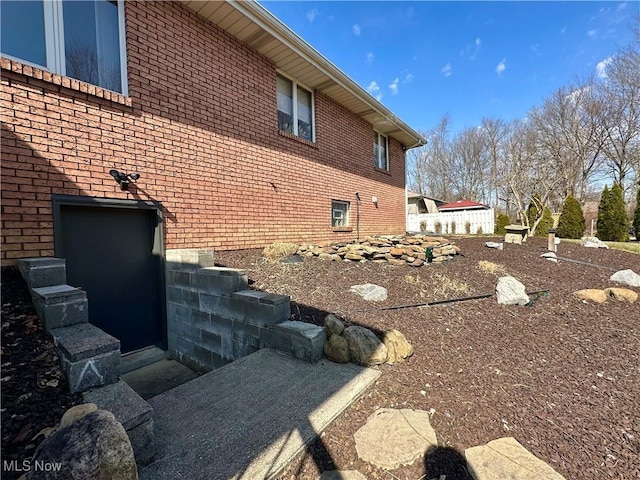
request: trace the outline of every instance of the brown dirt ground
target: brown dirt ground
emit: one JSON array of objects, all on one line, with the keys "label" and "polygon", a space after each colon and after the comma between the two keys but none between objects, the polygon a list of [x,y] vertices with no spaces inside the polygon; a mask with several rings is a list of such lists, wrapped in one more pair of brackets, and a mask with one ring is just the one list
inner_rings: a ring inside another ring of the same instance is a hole
[{"label": "brown dirt ground", "polygon": [[[413,268],[370,263],[326,262],[314,258],[290,265],[267,261],[255,250],[217,253],[218,263],[247,270],[254,287],[291,296],[293,318],[320,324],[328,312],[337,314],[349,322],[379,330],[398,328],[415,347],[415,354],[402,365],[382,365],[380,380],[339,418],[282,476],[286,478],[314,479],[322,471],[335,468],[360,470],[370,479],[430,479],[446,473],[447,480],[469,478],[453,466],[466,448],[510,435],[568,479],[640,479],[640,331],[640,302],[632,305],[610,301],[603,305],[585,304],[570,295],[577,289],[614,286],[607,280],[614,270],[630,268],[640,273],[640,255],[620,251],[587,249],[575,244],[560,244],[558,255],[593,264],[601,268],[566,262],[555,264],[538,257],[545,251],[546,240],[533,239],[523,246],[507,245],[503,252],[483,247],[486,238],[456,238],[464,254],[451,263]],[[26,460],[43,438],[42,429],[56,425],[65,409],[81,400],[80,396],[68,394],[50,338],[37,321],[25,286],[15,268],[2,268],[2,459]],[[353,436],[370,414],[380,407],[435,409],[432,419],[441,446],[448,447],[429,454],[426,460],[386,473],[357,458]],[[479,268],[480,260],[495,262],[526,285],[529,291],[549,289],[549,297],[539,298],[532,307],[500,306],[492,298],[430,307],[381,312],[380,307],[423,302],[493,292],[498,274],[487,273]],[[373,305],[348,292],[351,285],[368,282],[379,284],[389,289],[388,301]]]},{"label": "brown dirt ground", "polygon": [[[612,300],[600,305],[584,303],[571,295],[577,289],[615,286],[608,279],[615,270],[630,269],[640,273],[640,255],[620,251],[588,249],[576,244],[561,243],[557,255],[600,267],[564,262],[556,264],[539,257],[546,251],[546,239],[531,239],[522,246],[508,245],[501,251],[486,248],[483,243],[492,238],[456,238],[464,255],[449,263],[413,268],[370,263],[329,262],[307,257],[302,264],[285,264],[266,261],[258,250],[217,253],[218,264],[246,269],[255,288],[291,296],[293,318],[320,324],[327,312],[338,314],[349,323],[363,325],[378,331],[393,328],[402,331],[415,348],[415,354],[403,364],[377,366],[383,373],[377,383],[349,409],[284,473],[283,478],[315,478],[321,471],[333,469],[358,470],[371,479],[431,479],[447,473],[447,480],[466,477],[434,458],[388,472],[380,470],[357,458],[353,435],[376,409],[383,407],[434,409],[432,424],[447,455],[505,436],[513,436],[525,447],[569,479],[640,479],[640,303],[626,304]],[[381,311],[380,307],[417,303],[493,292],[500,272],[490,273],[478,267],[481,260],[496,263],[527,286],[527,291],[549,289],[549,296],[540,298],[531,306],[501,306],[492,298],[420,308]],[[388,288],[388,300],[377,304],[368,303],[348,291],[351,285],[370,282]]]}]

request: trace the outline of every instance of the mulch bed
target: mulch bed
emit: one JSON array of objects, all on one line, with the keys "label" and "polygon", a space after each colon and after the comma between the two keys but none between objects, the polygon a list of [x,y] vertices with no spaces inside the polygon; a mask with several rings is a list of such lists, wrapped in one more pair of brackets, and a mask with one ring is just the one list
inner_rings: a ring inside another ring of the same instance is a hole
[{"label": "mulch bed", "polygon": [[[416,268],[367,263],[329,262],[310,257],[297,264],[274,263],[262,258],[260,251],[218,252],[216,261],[226,266],[246,269],[255,288],[292,296],[294,318],[321,325],[327,312],[337,314],[349,322],[379,330],[398,328],[415,347],[415,354],[402,365],[380,365],[382,375],[376,385],[342,415],[285,473],[282,478],[313,478],[328,469],[358,470],[371,479],[432,479],[448,472],[447,480],[467,477],[461,472],[459,459],[464,449],[510,435],[568,479],[640,479],[640,306],[611,301],[598,305],[585,303],[571,296],[576,289],[616,287],[607,279],[615,270],[630,269],[640,273],[640,255],[620,251],[588,249],[577,244],[560,243],[558,256],[594,264],[601,268],[566,262],[555,264],[539,257],[546,251],[546,239],[533,238],[523,245],[505,245],[503,252],[484,247],[485,238],[455,238],[464,255],[442,265],[429,264]],[[357,458],[353,435],[377,408],[435,409],[431,422],[446,453],[386,473]],[[494,292],[497,278],[504,273],[489,273],[478,266],[481,259],[503,265],[504,271],[524,283],[528,291],[549,290],[549,296],[538,298],[531,307],[500,305],[492,298],[421,308],[380,311],[380,307],[417,303]],[[374,305],[349,292],[350,285],[370,282],[388,288],[388,300]],[[446,459],[454,457],[454,466],[447,470]]]},{"label": "mulch bed", "polygon": [[[326,469],[358,470],[371,479],[432,479],[446,473],[447,480],[468,478],[464,470],[463,450],[505,436],[512,436],[568,479],[640,478],[640,306],[610,301],[600,305],[583,303],[571,296],[576,289],[613,287],[608,279],[613,271],[628,268],[640,273],[640,255],[617,251],[588,249],[576,244],[561,243],[557,255],[597,265],[601,268],[566,262],[555,264],[539,257],[546,249],[546,239],[531,239],[522,246],[506,245],[503,251],[485,248],[485,238],[455,238],[464,255],[442,265],[428,264],[419,268],[372,263],[329,262],[307,257],[302,263],[286,264],[268,261],[256,250],[217,253],[218,264],[247,270],[254,288],[292,296],[293,318],[321,325],[327,312],[337,314],[348,322],[379,330],[398,328],[415,347],[415,354],[402,365],[382,365],[380,380],[295,461],[282,477],[312,479]],[[44,437],[42,429],[55,426],[66,409],[82,400],[79,395],[68,394],[51,341],[36,319],[26,287],[15,268],[2,269],[2,460],[27,460]],[[424,461],[386,473],[357,458],[353,436],[376,408],[435,409],[432,420],[441,448],[429,454]],[[528,291],[549,289],[549,296],[539,298],[531,307],[501,306],[492,298],[421,308],[380,311],[380,307],[417,303],[493,292],[499,273],[488,273],[479,267],[480,260],[492,261],[526,285]],[[372,304],[349,292],[351,285],[370,282],[386,287],[389,294],[385,302]],[[3,471],[2,478],[15,478]]]},{"label": "mulch bed", "polygon": [[43,328],[37,317],[26,285],[16,267],[4,267],[2,271],[2,282],[1,289],[2,301],[1,314],[2,318],[0,359],[1,381],[2,475],[3,479],[17,478],[22,473],[8,467],[8,462],[17,461],[14,465],[21,467],[23,461],[31,458],[37,446],[44,440],[47,430],[56,426],[67,409],[82,402],[82,396],[68,393],[68,385],[60,369],[59,362],[51,337]]}]

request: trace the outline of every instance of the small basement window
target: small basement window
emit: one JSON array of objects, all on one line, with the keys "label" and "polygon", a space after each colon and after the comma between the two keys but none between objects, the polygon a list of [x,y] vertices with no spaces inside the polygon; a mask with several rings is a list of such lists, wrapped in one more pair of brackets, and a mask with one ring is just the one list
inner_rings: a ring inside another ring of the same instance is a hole
[{"label": "small basement window", "polygon": [[332,200],[332,227],[349,227],[349,202],[344,201]]}]

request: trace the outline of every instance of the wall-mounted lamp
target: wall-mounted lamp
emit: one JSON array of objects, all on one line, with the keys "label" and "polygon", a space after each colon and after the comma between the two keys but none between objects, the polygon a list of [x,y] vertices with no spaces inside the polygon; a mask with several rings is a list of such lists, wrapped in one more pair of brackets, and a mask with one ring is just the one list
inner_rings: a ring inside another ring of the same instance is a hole
[{"label": "wall-mounted lamp", "polygon": [[108,172],[115,180],[120,186],[121,190],[128,190],[129,186],[131,180],[135,182],[140,178],[140,174],[137,173],[127,174],[123,172],[119,172],[118,170],[113,169]]},{"label": "wall-mounted lamp", "polygon": [[376,196],[372,196],[372,200],[371,198],[373,204],[377,205],[378,201],[378,198]]}]

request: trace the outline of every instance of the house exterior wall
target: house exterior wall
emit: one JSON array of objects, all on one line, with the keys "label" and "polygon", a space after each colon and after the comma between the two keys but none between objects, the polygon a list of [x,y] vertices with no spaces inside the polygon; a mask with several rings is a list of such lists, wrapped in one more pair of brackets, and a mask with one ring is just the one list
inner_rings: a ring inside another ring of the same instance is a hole
[{"label": "house exterior wall", "polygon": [[[129,93],[127,97],[2,58],[2,172],[2,265],[15,264],[17,258],[53,255],[52,194],[78,195],[104,198],[149,200],[163,204],[165,248],[232,249],[262,247],[275,241],[316,242],[355,239],[355,192],[360,192],[360,235],[403,233],[405,228],[404,155],[400,143],[389,137],[390,172],[373,169],[372,125],[316,90],[315,94],[315,144],[278,131],[276,101],[276,68],[272,62],[180,4],[165,2],[127,2],[125,6]],[[331,199],[350,201],[353,232],[335,232],[331,225]],[[112,169],[141,174],[139,181],[123,192],[108,172]],[[379,200],[376,206],[370,200],[373,195]]]}]

